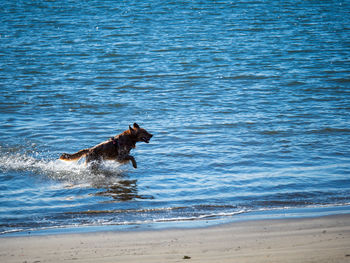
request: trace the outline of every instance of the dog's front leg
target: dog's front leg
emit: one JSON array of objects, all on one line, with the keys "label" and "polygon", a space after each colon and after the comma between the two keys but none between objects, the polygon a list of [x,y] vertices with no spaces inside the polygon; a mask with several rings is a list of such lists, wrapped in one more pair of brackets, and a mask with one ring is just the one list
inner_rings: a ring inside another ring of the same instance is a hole
[{"label": "dog's front leg", "polygon": [[137,168],[137,164],[135,158],[133,156],[129,155],[128,154],[125,158],[126,160],[130,160],[131,161],[134,168],[136,169]]},{"label": "dog's front leg", "polygon": [[122,155],[124,156],[119,156],[117,159],[118,162],[123,163],[128,163],[126,162],[131,161],[134,168],[137,168],[137,164],[136,161],[134,157],[130,155]]}]

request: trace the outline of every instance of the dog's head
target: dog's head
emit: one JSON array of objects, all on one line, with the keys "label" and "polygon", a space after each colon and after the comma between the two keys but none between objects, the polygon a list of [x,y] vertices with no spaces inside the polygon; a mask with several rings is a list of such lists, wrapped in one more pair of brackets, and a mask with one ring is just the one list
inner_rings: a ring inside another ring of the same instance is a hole
[{"label": "dog's head", "polygon": [[133,129],[130,125],[129,127],[130,133],[134,135],[136,138],[137,142],[140,141],[142,141],[146,143],[149,143],[150,139],[154,136],[153,135],[149,133],[144,129],[139,127],[140,126],[136,123],[133,124]]}]

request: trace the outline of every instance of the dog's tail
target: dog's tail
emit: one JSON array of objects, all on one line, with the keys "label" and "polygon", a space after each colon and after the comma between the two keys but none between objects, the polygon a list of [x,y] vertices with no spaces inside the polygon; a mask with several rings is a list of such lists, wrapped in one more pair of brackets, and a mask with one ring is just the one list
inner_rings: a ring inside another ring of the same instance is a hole
[{"label": "dog's tail", "polygon": [[78,153],[71,154],[63,153],[60,157],[59,159],[61,160],[68,161],[74,161],[78,160],[86,155],[89,151],[89,149],[84,149],[77,152]]}]

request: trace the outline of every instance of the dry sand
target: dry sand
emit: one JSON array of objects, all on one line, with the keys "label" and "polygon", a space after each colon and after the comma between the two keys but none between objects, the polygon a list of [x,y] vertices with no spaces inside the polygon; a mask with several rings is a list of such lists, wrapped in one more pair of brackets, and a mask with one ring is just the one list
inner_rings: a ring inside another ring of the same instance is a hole
[{"label": "dry sand", "polygon": [[43,236],[5,237],[0,237],[0,262],[28,262],[122,262],[190,262],[255,262],[318,262],[350,262],[350,215],[339,215],[305,219],[266,220],[241,222],[206,228],[194,229],[178,229],[131,232],[104,232],[81,234],[68,234]]}]

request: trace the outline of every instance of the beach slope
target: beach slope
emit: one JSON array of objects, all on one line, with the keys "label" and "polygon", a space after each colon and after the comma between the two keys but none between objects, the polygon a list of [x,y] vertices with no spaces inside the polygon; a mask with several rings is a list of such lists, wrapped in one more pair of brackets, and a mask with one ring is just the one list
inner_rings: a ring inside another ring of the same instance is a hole
[{"label": "beach slope", "polygon": [[299,219],[265,220],[240,222],[205,228],[193,229],[180,229],[122,232],[102,232],[94,233],[15,237],[0,237],[0,262],[107,262],[200,262],[294,262],[350,262],[350,215],[338,215],[315,218]]}]

